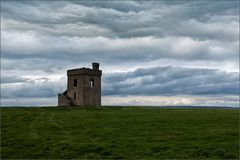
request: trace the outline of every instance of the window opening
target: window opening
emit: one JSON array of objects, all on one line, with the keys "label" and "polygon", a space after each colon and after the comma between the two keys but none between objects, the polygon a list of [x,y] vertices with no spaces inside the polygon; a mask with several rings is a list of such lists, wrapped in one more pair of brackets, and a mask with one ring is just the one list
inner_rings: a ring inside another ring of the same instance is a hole
[{"label": "window opening", "polygon": [[77,79],[74,79],[74,81],[73,86],[76,87],[77,87]]},{"label": "window opening", "polygon": [[90,88],[93,88],[94,86],[94,79],[91,79],[90,84]]}]

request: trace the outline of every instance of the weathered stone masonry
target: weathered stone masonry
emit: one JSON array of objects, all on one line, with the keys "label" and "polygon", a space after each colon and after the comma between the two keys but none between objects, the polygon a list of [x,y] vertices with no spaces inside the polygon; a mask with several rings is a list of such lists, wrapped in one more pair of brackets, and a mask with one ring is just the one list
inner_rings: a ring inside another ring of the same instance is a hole
[{"label": "weathered stone masonry", "polygon": [[68,70],[67,73],[68,78],[67,85],[67,89],[64,93],[58,94],[58,106],[101,106],[101,80],[102,72],[99,68],[99,63],[92,63],[92,69],[88,68],[81,68]]}]

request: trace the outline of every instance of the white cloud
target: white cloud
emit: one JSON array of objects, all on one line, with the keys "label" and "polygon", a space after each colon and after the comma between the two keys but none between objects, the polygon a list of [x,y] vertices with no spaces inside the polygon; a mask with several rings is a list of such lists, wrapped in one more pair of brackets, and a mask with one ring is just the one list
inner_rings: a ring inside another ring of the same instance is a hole
[{"label": "white cloud", "polygon": [[[79,1],[55,1],[51,2],[37,1],[25,3],[24,1],[3,1],[2,5],[1,18],[1,48],[2,58],[1,74],[5,79],[1,90],[5,98],[4,104],[16,104],[18,97],[22,95],[33,96],[38,103],[38,97],[45,96],[44,104],[53,102],[52,98],[58,91],[64,89],[66,81],[66,69],[78,67],[88,67],[91,62],[96,61],[100,62],[105,76],[114,75],[128,75],[140,68],[144,68],[149,71],[154,68],[172,66],[173,71],[176,75],[183,70],[175,70],[183,67],[185,72],[191,72],[193,79],[174,82],[174,77],[164,86],[160,86],[156,76],[160,81],[166,77],[167,72],[138,77],[125,77],[125,81],[110,82],[111,89],[105,87],[104,92],[123,86],[118,90],[125,95],[137,94],[134,89],[141,87],[150,95],[155,94],[154,89],[160,87],[165,88],[187,83],[193,88],[198,87],[202,94],[208,87],[215,94],[214,89],[219,91],[224,88],[222,97],[226,97],[237,87],[231,76],[239,73],[239,3],[234,1],[209,2],[197,1],[191,2],[185,1],[173,2],[153,1],[149,2],[141,1]],[[191,98],[175,97],[174,101],[168,100],[171,104],[201,104],[215,104],[214,98],[206,102],[202,101],[197,102]],[[166,104],[155,102],[154,98],[148,101],[132,98],[128,101],[122,101],[127,104]],[[206,82],[205,86],[201,85],[196,82],[201,76],[211,80]],[[25,98],[20,104],[38,104]],[[199,73],[199,77],[191,71],[203,70],[203,68],[207,70]],[[216,103],[229,105],[230,101],[226,103],[217,99]],[[224,80],[224,84],[219,84],[218,78]],[[178,93],[177,90],[169,90],[173,93]],[[217,72],[209,71],[212,69],[219,71]],[[60,86],[55,85],[60,80]],[[147,85],[142,84],[149,81]],[[190,91],[191,88],[184,88]]]},{"label": "white cloud", "polygon": [[105,105],[126,106],[177,106],[208,106],[229,107],[240,107],[238,102],[240,97],[236,96],[207,96],[170,96],[172,97],[166,96],[104,96],[102,102]]}]

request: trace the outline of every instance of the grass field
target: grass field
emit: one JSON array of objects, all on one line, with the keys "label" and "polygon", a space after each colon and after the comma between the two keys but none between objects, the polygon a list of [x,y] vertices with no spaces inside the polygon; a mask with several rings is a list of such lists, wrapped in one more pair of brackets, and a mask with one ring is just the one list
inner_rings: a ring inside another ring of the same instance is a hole
[{"label": "grass field", "polygon": [[1,108],[1,159],[37,159],[69,159],[73,158],[78,159],[198,159],[202,158],[213,159],[239,159],[239,109],[233,109],[187,108],[158,108],[136,107],[104,107],[99,109],[95,108],[58,108],[51,107],[47,108]]}]

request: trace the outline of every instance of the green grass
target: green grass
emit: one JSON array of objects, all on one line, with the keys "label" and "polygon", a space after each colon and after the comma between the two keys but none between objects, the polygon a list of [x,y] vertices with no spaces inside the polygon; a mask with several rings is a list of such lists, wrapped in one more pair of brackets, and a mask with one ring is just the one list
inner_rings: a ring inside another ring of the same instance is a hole
[{"label": "green grass", "polygon": [[1,159],[37,159],[35,158],[43,159],[111,159],[239,159],[239,109],[227,109],[191,108],[158,108],[136,107],[104,107],[99,109],[95,108],[1,108]]}]

